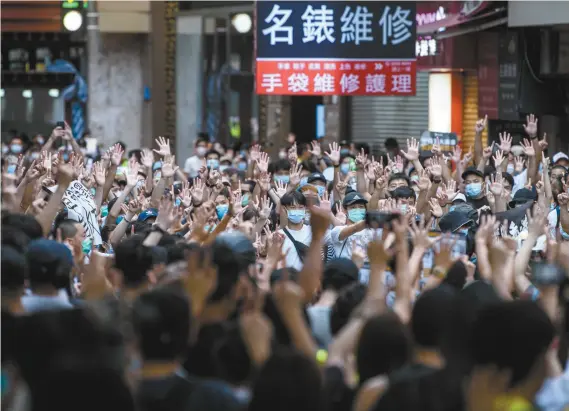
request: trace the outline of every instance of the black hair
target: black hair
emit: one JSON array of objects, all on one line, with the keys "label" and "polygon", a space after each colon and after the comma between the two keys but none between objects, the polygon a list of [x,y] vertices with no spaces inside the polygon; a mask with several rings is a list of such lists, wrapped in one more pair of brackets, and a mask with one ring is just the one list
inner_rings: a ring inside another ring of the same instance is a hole
[{"label": "black hair", "polygon": [[280,159],[270,164],[271,168],[273,169],[271,173],[275,173],[281,171],[288,171],[291,169],[291,165],[289,161],[285,159]]},{"label": "black hair", "polygon": [[43,237],[43,230],[40,224],[34,216],[28,214],[16,213],[9,213],[2,216],[2,227],[9,226],[14,227],[24,232],[29,239],[32,240],[38,239]]},{"label": "black hair", "polygon": [[252,389],[252,396],[247,411],[264,411],[268,410],[275,411],[316,411],[322,409],[322,378],[320,370],[314,360],[296,351],[280,348],[274,352],[261,368]]},{"label": "black hair", "polygon": [[285,272],[288,273],[290,282],[291,281],[296,282],[298,281],[299,271],[296,269],[292,267],[287,267],[283,268],[276,269],[271,273],[270,278],[270,284],[271,288],[278,282],[282,279]]},{"label": "black hair", "polygon": [[416,196],[414,190],[409,187],[398,187],[397,189],[393,190],[391,194],[392,198],[396,199],[403,198],[407,199],[410,198],[415,198]]},{"label": "black hair", "polygon": [[412,341],[407,328],[395,313],[389,312],[373,318],[369,319],[364,326],[361,332],[356,351],[357,365],[360,386],[370,379],[378,375],[389,374],[403,366],[411,359],[412,345]]},{"label": "black hair", "polygon": [[151,251],[148,247],[143,246],[145,236],[139,234],[135,234],[117,244],[114,249],[115,255],[115,267],[122,272],[124,285],[128,287],[136,287],[142,285],[147,279],[147,274],[153,265],[153,257]]},{"label": "black hair", "polygon": [[209,143],[210,138],[208,133],[206,132],[199,132],[197,136],[196,143],[195,143],[196,145],[201,142]]},{"label": "black hair", "polygon": [[130,150],[128,154],[128,158],[130,158],[134,155],[138,163],[141,163],[141,159],[142,151],[141,149],[132,149],[134,150]]},{"label": "black hair", "polygon": [[513,189],[514,185],[515,187],[514,179],[512,175],[506,172],[503,172],[502,175],[503,179],[504,179],[509,183],[511,188]]},{"label": "black hair", "polygon": [[319,172],[319,170],[316,165],[313,162],[307,161],[300,162],[304,171],[305,169],[311,173]]},{"label": "black hair", "polygon": [[289,206],[298,205],[306,206],[306,197],[301,193],[295,190],[293,191],[285,194],[281,197],[280,202],[281,202],[281,206],[285,207]]},{"label": "black hair", "polygon": [[207,158],[208,156],[214,154],[212,155],[217,155],[218,159],[221,158],[221,154],[217,151],[213,149],[211,149],[207,151],[205,157]]},{"label": "black hair", "polygon": [[472,341],[473,358],[475,365],[493,365],[502,370],[507,370],[511,371],[510,388],[527,378],[541,356],[545,354],[555,335],[555,329],[547,315],[534,301],[518,300],[508,302],[501,302],[482,309],[474,323]]},{"label": "black hair", "polygon": [[121,147],[122,151],[126,151],[126,149],[127,147],[125,143],[121,141],[118,141],[114,144],[118,144]]},{"label": "black hair", "polygon": [[25,256],[18,250],[10,246],[2,245],[1,260],[1,268],[2,272],[1,279],[1,287],[2,293],[6,292],[21,292],[23,289],[25,284],[25,280],[28,274],[28,268]]},{"label": "black hair", "polygon": [[141,221],[136,220],[136,221],[129,223],[129,224],[127,228],[127,235],[130,235],[132,228],[133,226],[134,228],[134,233],[137,234],[145,236],[146,235],[151,231],[152,227],[148,222],[144,221],[145,222]]},{"label": "black hair", "polygon": [[399,147],[398,141],[394,138],[390,138],[386,139],[384,144],[386,149],[398,149]]},{"label": "black hair", "polygon": [[1,236],[2,246],[10,246],[16,249],[19,253],[24,253],[30,241],[29,237],[20,229],[17,227],[2,225]]},{"label": "black hair", "polygon": [[168,264],[170,264],[186,260],[186,253],[191,250],[199,248],[199,244],[195,243],[176,242],[176,243],[165,246],[167,251]]},{"label": "black hair", "polygon": [[462,261],[456,261],[449,269],[445,278],[442,283],[449,285],[457,291],[460,291],[465,286],[466,282],[467,275],[467,271],[466,267]]},{"label": "black hair", "polygon": [[243,214],[243,221],[249,221],[254,219],[255,218],[259,217],[259,214],[256,208],[248,207],[247,208]]},{"label": "black hair", "polygon": [[393,173],[395,174],[391,174],[388,180],[388,186],[392,181],[397,180],[405,180],[407,184],[408,188],[411,185],[410,180],[406,174],[402,173]]},{"label": "black hair", "polygon": [[339,291],[352,284],[358,281],[358,273],[359,271],[356,265],[352,260],[345,258],[338,258],[328,261],[325,266],[323,273],[322,286],[323,290],[330,290]]},{"label": "black hair", "polygon": [[368,155],[369,155],[371,151],[370,147],[368,143],[357,143],[356,145],[356,149],[358,152],[359,153],[363,149],[365,154]]},{"label": "black hair", "polygon": [[64,219],[66,220],[61,221],[56,229],[60,230],[61,234],[61,240],[63,241],[67,239],[72,238],[76,235],[78,230],[77,229],[76,224],[80,224],[77,221],[69,219]]},{"label": "black hair", "polygon": [[335,336],[348,322],[353,311],[363,300],[365,296],[367,288],[363,283],[356,282],[341,290],[336,301],[333,306],[330,315],[330,329],[333,336]]},{"label": "black hair", "polygon": [[413,306],[411,322],[411,329],[415,343],[421,347],[433,349],[441,349],[443,345],[444,340],[448,334],[451,322],[451,316],[457,300],[455,291],[451,287],[444,285],[440,285],[439,287],[426,291],[420,295]]},{"label": "black hair", "polygon": [[186,297],[182,292],[163,287],[142,294],[135,300],[132,310],[133,326],[138,342],[139,350],[144,361],[171,361],[182,359],[186,351],[190,333],[190,323],[191,319],[190,306]]}]

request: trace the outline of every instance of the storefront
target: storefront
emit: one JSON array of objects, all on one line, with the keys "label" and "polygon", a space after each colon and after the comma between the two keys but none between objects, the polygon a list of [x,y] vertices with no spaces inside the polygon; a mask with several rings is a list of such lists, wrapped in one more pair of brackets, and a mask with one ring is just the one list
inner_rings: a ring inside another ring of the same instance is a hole
[{"label": "storefront", "polygon": [[487,12],[487,2],[418,2],[417,7],[417,39],[416,44],[417,66],[417,88],[416,95],[411,97],[352,97],[349,104],[351,137],[354,142],[368,143],[374,152],[383,150],[386,138],[396,138],[403,148],[408,137],[418,137],[426,131],[441,133],[454,133],[466,148],[474,144],[474,126],[479,116],[479,98],[477,46],[479,31],[485,28],[484,24],[490,27],[505,24],[505,20],[500,20],[503,10],[497,9]]}]

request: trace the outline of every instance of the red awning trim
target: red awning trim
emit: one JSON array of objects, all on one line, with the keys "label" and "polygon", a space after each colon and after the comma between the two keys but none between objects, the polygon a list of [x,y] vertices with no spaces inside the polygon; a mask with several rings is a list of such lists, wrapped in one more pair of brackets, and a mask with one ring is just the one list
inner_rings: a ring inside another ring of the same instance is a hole
[{"label": "red awning trim", "polygon": [[505,11],[505,7],[498,7],[485,13],[481,14],[480,13],[491,5],[492,2],[484,1],[471,1],[469,2],[463,2],[462,6],[459,11],[454,12],[450,11],[446,11],[446,18],[439,21],[418,26],[417,31],[417,36],[431,35],[442,32],[449,28],[488,17]]}]

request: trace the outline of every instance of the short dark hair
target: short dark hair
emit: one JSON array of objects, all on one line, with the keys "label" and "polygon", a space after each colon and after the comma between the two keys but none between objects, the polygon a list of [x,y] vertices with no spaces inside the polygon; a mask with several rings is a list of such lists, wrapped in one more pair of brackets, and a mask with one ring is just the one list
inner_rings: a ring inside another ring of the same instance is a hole
[{"label": "short dark hair", "polygon": [[399,146],[398,141],[394,138],[389,138],[387,139],[386,139],[384,144],[386,149],[395,149],[399,148]]},{"label": "short dark hair", "polygon": [[43,230],[40,224],[34,216],[28,214],[16,213],[9,213],[2,216],[2,226],[11,226],[19,229],[26,234],[29,239],[32,240],[38,239],[43,237]]},{"label": "short dark hair", "polygon": [[10,246],[15,248],[19,253],[24,253],[30,241],[30,239],[20,228],[12,226],[3,225],[1,230],[2,246]]},{"label": "short dark hair", "polygon": [[8,292],[21,291],[24,287],[28,271],[26,257],[14,247],[3,245],[1,255],[1,268],[2,272],[1,279],[1,287],[3,294],[6,290]]},{"label": "short dark hair", "polygon": [[392,198],[396,199],[403,198],[415,198],[416,196],[414,190],[408,187],[398,187],[398,188],[394,190],[392,194]]},{"label": "short dark hair", "polygon": [[473,360],[475,365],[494,365],[499,369],[511,371],[510,386],[514,386],[528,377],[540,356],[546,352],[555,335],[555,328],[548,316],[535,302],[526,300],[517,300],[515,301],[497,303],[482,309],[474,323],[472,337]]},{"label": "short dark hair", "polygon": [[118,144],[121,147],[122,151],[126,151],[126,149],[127,147],[125,143],[121,141],[118,141],[114,144]]},{"label": "short dark hair", "polygon": [[77,229],[76,224],[80,224],[79,222],[71,219],[66,219],[62,221],[58,225],[57,229],[59,229],[61,233],[61,240],[66,240],[66,239],[74,237],[77,233]]},{"label": "short dark hair", "polygon": [[295,190],[293,191],[285,194],[281,197],[280,202],[281,202],[281,206],[285,207],[295,205],[300,205],[305,206],[307,205],[306,201],[306,197],[301,193]]},{"label": "short dark hair", "polygon": [[322,288],[325,290],[331,289],[329,290],[339,291],[351,284],[352,284],[358,281],[358,275],[359,271],[356,265],[352,260],[345,258],[336,258],[327,262],[324,268],[322,283]]},{"label": "short dark hair", "polygon": [[512,175],[506,172],[505,171],[502,175],[503,179],[504,179],[511,185],[509,186],[513,188],[515,185],[514,179]]},{"label": "short dark hair", "polygon": [[397,180],[405,180],[407,184],[408,188],[411,185],[410,182],[409,178],[403,173],[393,173],[395,174],[391,174],[388,180],[388,186],[392,181]]},{"label": "short dark hair", "polygon": [[466,285],[467,271],[466,267],[462,261],[456,261],[448,270],[445,278],[442,282],[452,287],[457,291],[461,291],[464,286]]},{"label": "short dark hair", "polygon": [[219,160],[220,157],[221,159],[221,154],[217,151],[213,149],[211,149],[207,151],[205,157],[207,157],[212,154],[217,156]]},{"label": "short dark hair", "polygon": [[190,306],[184,293],[163,287],[141,294],[134,302],[132,311],[133,319],[133,327],[138,340],[138,344],[142,358],[147,361],[170,361],[179,359],[185,355],[190,333],[190,323],[191,319]]},{"label": "short dark hair", "polygon": [[336,301],[333,306],[330,315],[330,327],[332,335],[336,335],[348,322],[353,311],[363,300],[365,296],[367,288],[364,284],[357,282],[348,286],[341,290]]},{"label": "short dark hair", "polygon": [[288,171],[291,169],[291,165],[289,161],[285,159],[280,159],[270,164],[272,165],[272,172],[284,171]]},{"label": "short dark hair", "polygon": [[356,356],[357,360],[357,368],[360,380],[359,381],[360,385],[364,383],[368,380],[378,375],[389,374],[404,365],[410,360],[412,348],[411,338],[407,327],[394,312],[389,312],[368,320],[362,329],[358,343]]},{"label": "short dark hair", "polygon": [[153,267],[153,256],[149,247],[143,246],[145,236],[139,234],[135,234],[122,241],[114,248],[115,256],[115,267],[122,272],[125,286],[140,286],[146,281],[148,271]]}]

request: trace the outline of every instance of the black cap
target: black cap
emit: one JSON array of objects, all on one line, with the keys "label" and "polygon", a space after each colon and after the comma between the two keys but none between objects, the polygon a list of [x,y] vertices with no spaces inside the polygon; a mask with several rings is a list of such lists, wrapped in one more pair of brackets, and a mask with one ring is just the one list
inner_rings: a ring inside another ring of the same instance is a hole
[{"label": "black cap", "polygon": [[359,193],[354,191],[349,193],[344,197],[343,204],[344,207],[356,204],[367,204],[368,202],[363,195]]},{"label": "black cap", "polygon": [[510,208],[514,208],[517,204],[519,204],[536,201],[537,197],[535,193],[531,190],[526,188],[522,188],[522,189],[517,190],[513,198],[509,203]]},{"label": "black cap", "polygon": [[471,216],[467,213],[462,211],[452,211],[444,215],[443,215],[439,221],[439,227],[442,232],[454,232],[466,224],[472,224],[474,221]]},{"label": "black cap", "polygon": [[327,183],[326,177],[321,173],[318,172],[310,174],[307,179],[307,183],[311,183],[315,181],[320,181],[324,183]]},{"label": "black cap", "polygon": [[462,177],[463,181],[468,175],[472,175],[473,174],[478,176],[482,178],[484,178],[484,174],[475,167],[471,166],[472,167],[469,167],[463,172],[461,177]]},{"label": "black cap", "polygon": [[328,280],[332,277],[337,277],[348,278],[356,282],[359,278],[359,270],[356,265],[351,259],[343,258],[334,258],[326,263],[323,274],[324,281]]}]

